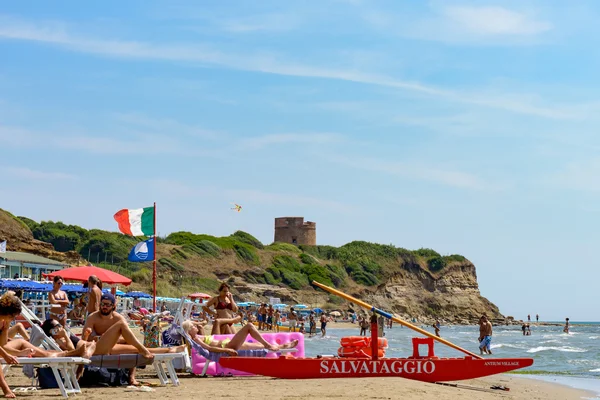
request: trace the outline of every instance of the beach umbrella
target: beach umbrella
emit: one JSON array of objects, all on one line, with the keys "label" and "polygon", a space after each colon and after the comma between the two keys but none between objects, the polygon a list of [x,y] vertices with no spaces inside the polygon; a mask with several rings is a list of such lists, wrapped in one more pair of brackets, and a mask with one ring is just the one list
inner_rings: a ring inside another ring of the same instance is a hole
[{"label": "beach umbrella", "polygon": [[203,293],[194,293],[187,296],[190,298],[195,299],[209,299],[213,296]]},{"label": "beach umbrella", "polygon": [[[115,293],[116,296],[124,296],[126,293],[122,291],[117,289]],[[111,289],[109,288],[101,290],[104,293],[111,293]]]},{"label": "beach umbrella", "polygon": [[79,266],[56,271],[48,275],[51,279],[55,276],[59,276],[66,280],[72,280],[86,282],[91,275],[97,276],[103,283],[112,284],[122,284],[126,286],[131,285],[132,280],[124,276],[112,271],[94,266]]},{"label": "beach umbrella", "polygon": [[296,309],[302,309],[309,308],[306,305],[302,304],[298,304],[294,306],[292,306]]},{"label": "beach umbrella", "polygon": [[329,314],[336,317],[342,316],[340,315],[342,314],[338,311],[333,311]]},{"label": "beach umbrella", "polygon": [[74,284],[70,283],[72,284],[64,284],[60,289],[68,293],[87,293],[89,290],[87,288],[83,288],[83,284]]},{"label": "beach umbrella", "polygon": [[314,308],[313,311],[316,313],[322,313],[323,311],[322,309],[317,307],[318,308]]}]

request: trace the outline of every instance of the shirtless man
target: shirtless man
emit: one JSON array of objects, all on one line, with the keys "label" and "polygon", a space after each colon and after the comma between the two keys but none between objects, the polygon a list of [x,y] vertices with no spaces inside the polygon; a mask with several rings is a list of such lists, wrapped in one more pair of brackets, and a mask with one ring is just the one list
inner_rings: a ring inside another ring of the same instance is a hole
[{"label": "shirtless man", "polygon": [[88,315],[100,310],[100,300],[102,295],[102,291],[99,287],[99,279],[95,275],[91,275],[88,279],[89,298],[88,300],[87,309]]},{"label": "shirtless man", "polygon": [[296,332],[296,326],[298,318],[296,313],[294,309],[294,307],[291,307],[288,315],[289,327],[289,332]]},{"label": "shirtless man", "polygon": [[479,340],[480,344],[479,346],[481,356],[485,353],[492,355],[491,349],[492,331],[492,324],[488,320],[486,315],[482,315],[479,321],[480,329],[480,333]]},{"label": "shirtless man", "polygon": [[61,289],[64,283],[63,278],[59,276],[55,276],[53,280],[53,289],[48,294],[48,299],[50,304],[54,305],[49,312],[50,318],[55,320],[59,322],[63,327],[66,325],[67,315],[66,309],[70,303],[67,296],[66,292],[62,291]]},{"label": "shirtless man", "polygon": [[[149,349],[143,346],[135,336],[129,327],[124,317],[115,312],[115,299],[113,295],[107,293],[102,295],[99,303],[100,311],[90,314],[83,329],[82,339],[86,341],[94,340],[97,341],[93,355],[125,354],[138,353],[144,357],[151,359],[154,358],[154,354],[183,352],[186,346],[181,346],[165,348],[157,348]],[[138,385],[135,379],[135,369],[130,369],[130,385]]]}]

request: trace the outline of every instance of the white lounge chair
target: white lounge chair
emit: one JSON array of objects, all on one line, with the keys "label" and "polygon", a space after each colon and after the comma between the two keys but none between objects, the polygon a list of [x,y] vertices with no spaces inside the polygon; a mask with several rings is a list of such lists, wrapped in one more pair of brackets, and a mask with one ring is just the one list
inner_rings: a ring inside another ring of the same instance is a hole
[{"label": "white lounge chair", "polygon": [[[60,390],[63,397],[68,397],[69,394],[81,393],[81,390],[76,378],[75,366],[80,365],[85,365],[90,364],[91,360],[79,357],[65,357],[43,358],[36,358],[18,357],[19,364],[24,365],[34,365],[40,367],[49,367],[51,368]],[[7,372],[11,365],[6,363],[4,359],[0,358],[0,362],[2,363],[3,372]]]},{"label": "white lounge chair", "polygon": [[[90,365],[99,367],[112,368],[128,368],[145,366],[152,363],[156,371],[161,384],[166,385],[170,382],[175,386],[179,386],[179,382],[173,361],[178,359],[189,360],[189,353],[187,349],[183,352],[177,353],[155,354],[152,361],[144,358],[137,354],[109,355],[98,355],[92,356]],[[33,345],[42,347],[49,350],[56,350],[61,351],[60,347],[52,337],[48,337],[39,325],[32,320],[31,325],[31,330],[30,341]],[[25,316],[26,320],[29,317]]]}]

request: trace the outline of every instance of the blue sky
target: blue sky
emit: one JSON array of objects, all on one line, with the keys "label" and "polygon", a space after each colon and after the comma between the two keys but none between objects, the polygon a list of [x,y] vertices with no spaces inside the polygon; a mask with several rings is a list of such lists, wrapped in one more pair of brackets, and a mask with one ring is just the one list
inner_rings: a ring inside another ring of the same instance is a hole
[{"label": "blue sky", "polygon": [[[273,217],[302,216],[317,223],[318,243],[338,246],[357,239],[414,249],[427,246],[445,254],[462,253],[476,264],[480,290],[506,314],[521,318],[538,312],[543,320],[600,320],[593,294],[599,281],[598,267],[600,168],[598,52],[594,51],[599,33],[600,6],[596,2],[522,1],[482,2],[456,1],[415,2],[322,0],[297,2],[104,1],[100,3],[24,1],[3,3],[0,8],[0,171],[3,183],[1,208],[38,220],[60,220],[85,227],[117,230],[111,215],[121,208],[140,208],[156,202],[160,235],[182,230],[225,236],[241,228],[269,244],[273,239]],[[229,209],[234,201],[245,207],[240,214]]]}]

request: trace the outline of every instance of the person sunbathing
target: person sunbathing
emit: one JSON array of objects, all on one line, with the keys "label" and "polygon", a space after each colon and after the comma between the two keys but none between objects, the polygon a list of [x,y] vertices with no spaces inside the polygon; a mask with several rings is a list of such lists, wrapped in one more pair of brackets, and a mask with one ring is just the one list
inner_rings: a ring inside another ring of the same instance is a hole
[{"label": "person sunbathing", "polygon": [[[22,309],[20,300],[15,296],[14,292],[8,291],[0,297],[0,357],[4,358],[7,364],[18,364],[18,357],[73,357],[77,356],[86,358],[90,357],[96,347],[96,343],[89,343],[81,345],[76,349],[64,351],[53,351],[41,349],[22,339],[13,339],[9,341],[9,325],[17,316],[21,314]],[[4,379],[4,375],[0,373],[0,386],[6,398],[12,398],[16,397],[9,387]]]},{"label": "person sunbathing", "polygon": [[[197,327],[192,321],[187,320],[182,323],[182,328],[194,341],[207,350],[214,352],[221,352],[233,355],[237,355],[237,350],[252,350],[265,349],[273,351],[277,351],[281,349],[295,348],[298,344],[298,339],[281,345],[268,343],[253,324],[246,324],[230,339],[217,340],[211,335],[199,335]],[[249,335],[258,342],[247,342],[246,338]]]},{"label": "person sunbathing", "polygon": [[15,357],[74,357],[79,356],[87,358],[95,351],[96,343],[89,343],[75,350],[61,351],[44,350],[35,346],[23,339],[13,339],[9,341],[9,325],[22,311],[21,303],[14,293],[9,291],[0,297],[0,354],[8,363],[13,364],[18,363]]},{"label": "person sunbathing", "polygon": [[[82,340],[87,341],[96,341],[96,346],[93,355],[109,355],[138,353],[143,356],[150,359],[154,358],[154,354],[174,353],[183,352],[186,346],[178,346],[166,348],[146,348],[135,336],[124,317],[115,311],[115,297],[108,293],[101,295],[100,306],[100,310],[89,315],[84,326],[82,336]],[[135,369],[131,369],[130,374],[130,384],[137,385],[135,378]]]}]

